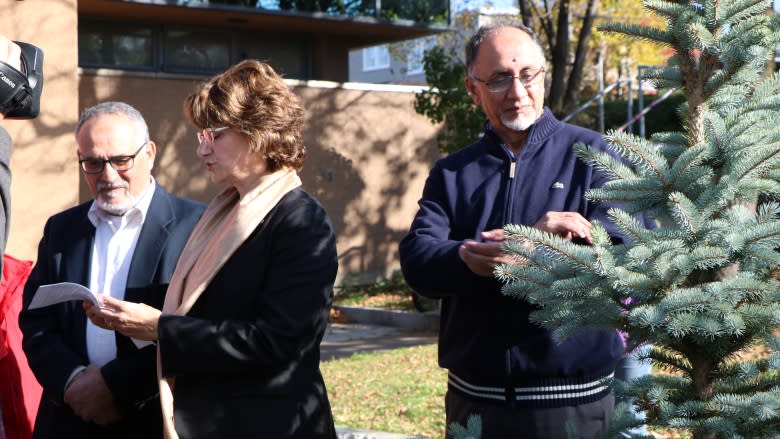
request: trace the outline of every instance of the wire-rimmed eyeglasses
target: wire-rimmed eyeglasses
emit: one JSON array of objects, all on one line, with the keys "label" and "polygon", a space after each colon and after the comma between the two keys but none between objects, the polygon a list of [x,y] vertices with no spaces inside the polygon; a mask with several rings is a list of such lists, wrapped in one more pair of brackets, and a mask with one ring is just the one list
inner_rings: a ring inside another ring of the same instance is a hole
[{"label": "wire-rimmed eyeglasses", "polygon": [[502,93],[507,91],[512,85],[515,79],[519,80],[523,87],[527,89],[533,85],[536,79],[545,71],[545,67],[543,66],[536,70],[526,70],[522,72],[518,76],[508,75],[501,75],[489,80],[483,80],[471,74],[471,78],[484,84],[490,93]]},{"label": "wire-rimmed eyeglasses", "polygon": [[207,128],[203,129],[197,133],[197,139],[199,144],[202,144],[203,142],[212,143],[214,142],[216,134],[222,131],[229,129],[229,127],[222,127],[218,128]]},{"label": "wire-rimmed eyeglasses", "polygon": [[135,158],[144,148],[148,141],[149,140],[145,140],[134,154],[130,155],[120,155],[107,158],[108,159],[92,158],[80,159],[79,162],[82,171],[88,174],[97,174],[102,173],[107,162],[116,172],[124,172],[133,168]]}]

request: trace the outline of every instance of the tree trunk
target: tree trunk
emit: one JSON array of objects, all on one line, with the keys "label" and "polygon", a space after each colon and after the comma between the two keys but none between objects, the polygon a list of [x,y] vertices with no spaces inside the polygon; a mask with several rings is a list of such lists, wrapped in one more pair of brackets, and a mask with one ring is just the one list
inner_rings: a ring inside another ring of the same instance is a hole
[{"label": "tree trunk", "polygon": [[551,54],[552,74],[547,104],[556,115],[560,116],[563,108],[565,84],[565,80],[568,66],[570,37],[570,0],[561,0],[559,4],[557,27],[556,31],[555,44]]},{"label": "tree trunk", "polygon": [[577,103],[583,77],[583,72],[588,54],[588,44],[591,34],[597,5],[595,0],[588,0],[587,7],[578,39],[577,44],[574,62],[572,66],[562,104],[561,113],[568,113]]}]

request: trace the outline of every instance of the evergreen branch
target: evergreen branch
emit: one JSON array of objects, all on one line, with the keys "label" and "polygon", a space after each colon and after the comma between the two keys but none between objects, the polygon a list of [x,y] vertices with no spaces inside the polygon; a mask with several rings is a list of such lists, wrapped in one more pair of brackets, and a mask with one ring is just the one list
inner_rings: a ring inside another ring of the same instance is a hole
[{"label": "evergreen branch", "polygon": [[605,175],[607,179],[611,181],[636,179],[637,177],[634,171],[622,162],[611,155],[605,152],[582,143],[578,143],[573,146],[573,150],[577,156],[589,165],[595,168]]},{"label": "evergreen branch", "polygon": [[689,260],[696,270],[709,270],[724,266],[729,263],[728,255],[724,255],[722,251],[722,247],[708,246],[696,246],[691,254]]},{"label": "evergreen branch", "polygon": [[700,165],[687,172],[681,173],[679,177],[674,180],[671,190],[678,192],[689,198],[693,198],[701,194],[704,188],[714,180],[715,174],[714,170],[710,167],[705,165]]},{"label": "evergreen branch", "polygon": [[645,0],[644,2],[645,8],[659,15],[667,18],[671,20],[675,19],[688,11],[688,6],[687,2],[675,2],[659,0]]},{"label": "evergreen branch", "polygon": [[658,132],[651,135],[650,140],[655,143],[661,145],[660,151],[664,156],[669,164],[677,165],[676,161],[684,152],[688,150],[688,138],[683,133],[677,132]]},{"label": "evergreen branch", "polygon": [[756,80],[760,78],[760,70],[752,65],[744,65],[740,66],[744,53],[748,50],[743,50],[738,53],[733,54],[728,51],[720,58],[731,60],[727,67],[716,71],[704,85],[704,94],[710,97],[709,106],[713,111],[731,111],[740,105],[742,100],[751,93],[750,86],[751,80]]},{"label": "evergreen branch", "polygon": [[[728,185],[715,185],[713,184],[702,192],[695,202],[696,206],[701,206],[701,216],[704,218],[715,218],[719,212],[728,207],[728,201],[732,199],[729,195],[729,191],[735,192],[734,188],[729,188]],[[723,184],[723,178],[721,182]]]},{"label": "evergreen branch", "polygon": [[689,28],[689,35],[691,39],[689,45],[699,49],[704,53],[710,54],[716,56],[720,55],[720,49],[715,38],[707,26],[705,22],[693,22]]},{"label": "evergreen branch", "polygon": [[575,299],[588,294],[594,289],[597,288],[602,281],[602,278],[596,275],[584,274],[586,275],[569,278],[555,280],[550,286],[549,290],[556,299]]},{"label": "evergreen branch", "polygon": [[722,24],[722,28],[726,29],[735,23],[743,22],[756,16],[765,16],[767,11],[766,0],[743,0],[726,2],[724,8],[717,8],[717,12],[715,16],[715,21]]},{"label": "evergreen branch", "polygon": [[637,266],[637,270],[630,270],[619,266],[614,268],[612,272],[610,288],[615,292],[615,299],[620,300],[621,307],[625,310],[629,311],[637,306],[644,304],[656,299],[658,295],[656,291],[660,286],[656,279],[648,275],[641,271],[644,266]]},{"label": "evergreen branch", "polygon": [[548,273],[535,267],[519,267],[515,265],[500,264],[495,270],[495,275],[499,281],[503,283],[502,292],[503,294],[529,300],[528,295],[532,292],[541,289],[548,289],[551,283],[550,277]]},{"label": "evergreen branch", "polygon": [[[653,69],[644,71],[641,80],[650,80],[657,84],[661,83],[658,81],[668,81],[669,84],[680,85],[684,77],[679,67],[672,65],[672,66],[659,69]],[[670,88],[672,87],[656,87],[660,89]]]},{"label": "evergreen branch", "polygon": [[[737,185],[736,189],[735,198],[747,202],[754,203],[757,198],[762,194],[778,194],[780,190],[780,181],[775,179],[761,178],[752,178],[752,179],[741,182]],[[766,171],[767,174],[770,171]]]},{"label": "evergreen branch", "polygon": [[728,169],[735,179],[739,181],[761,176],[769,170],[780,166],[780,148],[774,147],[763,148],[757,147],[751,148],[751,154],[746,154],[742,157],[734,162]]},{"label": "evergreen branch", "polygon": [[642,175],[652,175],[659,179],[664,186],[669,171],[667,161],[660,152],[657,144],[646,140],[632,134],[615,131],[610,131],[603,136],[611,149],[627,159],[638,171]]},{"label": "evergreen branch", "polygon": [[[709,143],[701,143],[687,148],[682,151],[678,158],[674,161],[668,175],[676,188],[679,183],[682,187],[689,184],[678,182],[684,182],[687,180],[698,180],[701,173],[699,170],[702,166],[706,169],[706,173],[712,173],[711,168],[702,165],[708,162],[711,158],[717,154],[717,148],[713,145]],[[696,177],[692,178],[688,175],[692,173],[696,174]]]},{"label": "evergreen branch", "polygon": [[674,42],[674,37],[672,33],[662,29],[645,26],[637,25],[630,23],[606,23],[598,27],[599,31],[607,33],[616,33],[642,41],[657,45],[660,47],[670,47]]},{"label": "evergreen branch", "polygon": [[628,213],[621,209],[614,208],[610,208],[607,212],[608,217],[611,219],[612,223],[622,234],[627,240],[636,244],[641,243],[646,243],[654,238],[652,232],[646,228],[646,226],[638,221],[636,217]]},{"label": "evergreen branch", "polygon": [[744,102],[747,111],[766,110],[771,110],[767,115],[768,119],[775,120],[771,117],[777,113],[778,103],[780,103],[780,72],[775,72],[772,76],[758,83],[754,89],[749,99]]},{"label": "evergreen branch", "polygon": [[[627,183],[616,181],[607,182],[602,188],[596,188],[590,189],[587,193],[586,199],[597,202],[605,202],[619,204],[628,204],[640,206],[649,206],[666,201],[667,197],[667,193],[660,188],[656,187],[645,187],[654,183],[650,180],[644,179]],[[632,209],[633,212],[639,209]]]},{"label": "evergreen branch", "polygon": [[780,217],[780,202],[772,200],[766,201],[758,205],[755,220],[756,224],[765,224],[768,222]]},{"label": "evergreen branch", "polygon": [[701,211],[700,213],[695,204],[682,194],[678,192],[676,192],[669,195],[668,201],[670,214],[676,224],[680,227],[684,234],[690,235],[691,239],[695,239],[695,236],[700,226]]},{"label": "evergreen branch", "polygon": [[580,270],[586,272],[591,268],[594,255],[590,247],[575,244],[558,236],[537,229],[529,226],[521,225],[507,225],[505,229],[509,234],[512,239],[528,240],[537,250],[542,255],[537,255],[537,257],[549,258],[572,266],[576,270]]},{"label": "evergreen branch", "polygon": [[751,246],[758,246],[763,248],[772,250],[780,248],[780,223],[773,221],[768,223],[757,224],[752,227],[744,229],[742,233],[746,247]]},{"label": "evergreen branch", "polygon": [[[667,371],[672,372],[680,372],[685,375],[690,375],[692,368],[691,363],[681,354],[665,349],[654,347],[650,356],[654,364]],[[684,379],[677,378],[673,381],[675,386],[688,385],[689,381]]]}]

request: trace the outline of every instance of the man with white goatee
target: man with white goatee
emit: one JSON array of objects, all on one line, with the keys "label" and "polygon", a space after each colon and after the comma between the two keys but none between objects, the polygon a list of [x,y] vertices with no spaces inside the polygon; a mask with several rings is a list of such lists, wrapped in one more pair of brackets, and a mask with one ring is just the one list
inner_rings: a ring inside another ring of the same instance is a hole
[{"label": "man with white goatee", "polygon": [[544,53],[532,31],[519,23],[499,22],[480,28],[467,44],[465,85],[472,99],[486,114],[484,135],[474,143],[437,161],[426,181],[418,211],[407,236],[399,243],[401,266],[408,284],[421,294],[442,299],[439,339],[439,364],[448,370],[448,388],[445,400],[448,434],[453,423],[465,426],[471,414],[481,416],[483,438],[563,439],[569,437],[567,425],[575,430],[578,438],[594,438],[605,428],[613,410],[613,397],[608,381],[624,348],[617,331],[580,331],[559,344],[550,332],[528,320],[535,305],[504,295],[493,271],[501,263],[518,263],[502,251],[503,227],[510,223],[531,226],[583,245],[590,245],[593,220],[602,221],[615,242],[621,242],[621,236],[605,215],[609,205],[592,203],[584,197],[587,190],[603,185],[608,179],[575,155],[571,147],[579,141],[605,151],[606,146],[599,133],[561,122],[544,106],[546,62]]}]

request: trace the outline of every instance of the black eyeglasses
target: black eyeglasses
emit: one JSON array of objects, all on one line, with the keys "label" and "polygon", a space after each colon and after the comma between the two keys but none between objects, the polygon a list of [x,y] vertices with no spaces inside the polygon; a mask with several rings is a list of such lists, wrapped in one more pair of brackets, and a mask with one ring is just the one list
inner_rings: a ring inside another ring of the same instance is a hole
[{"label": "black eyeglasses", "polygon": [[472,75],[471,78],[484,84],[488,90],[493,93],[502,93],[507,91],[513,83],[515,79],[518,79],[523,86],[526,89],[532,86],[536,79],[545,71],[545,67],[543,66],[536,71],[530,70],[526,70],[522,72],[518,76],[506,75],[502,75],[490,80],[484,80]]},{"label": "black eyeglasses", "polygon": [[135,153],[131,155],[122,155],[111,157],[107,159],[92,158],[80,159],[79,162],[81,169],[88,174],[98,174],[103,172],[106,163],[109,163],[114,170],[118,172],[124,172],[133,168],[135,158],[143,149],[148,142],[146,139]]}]

